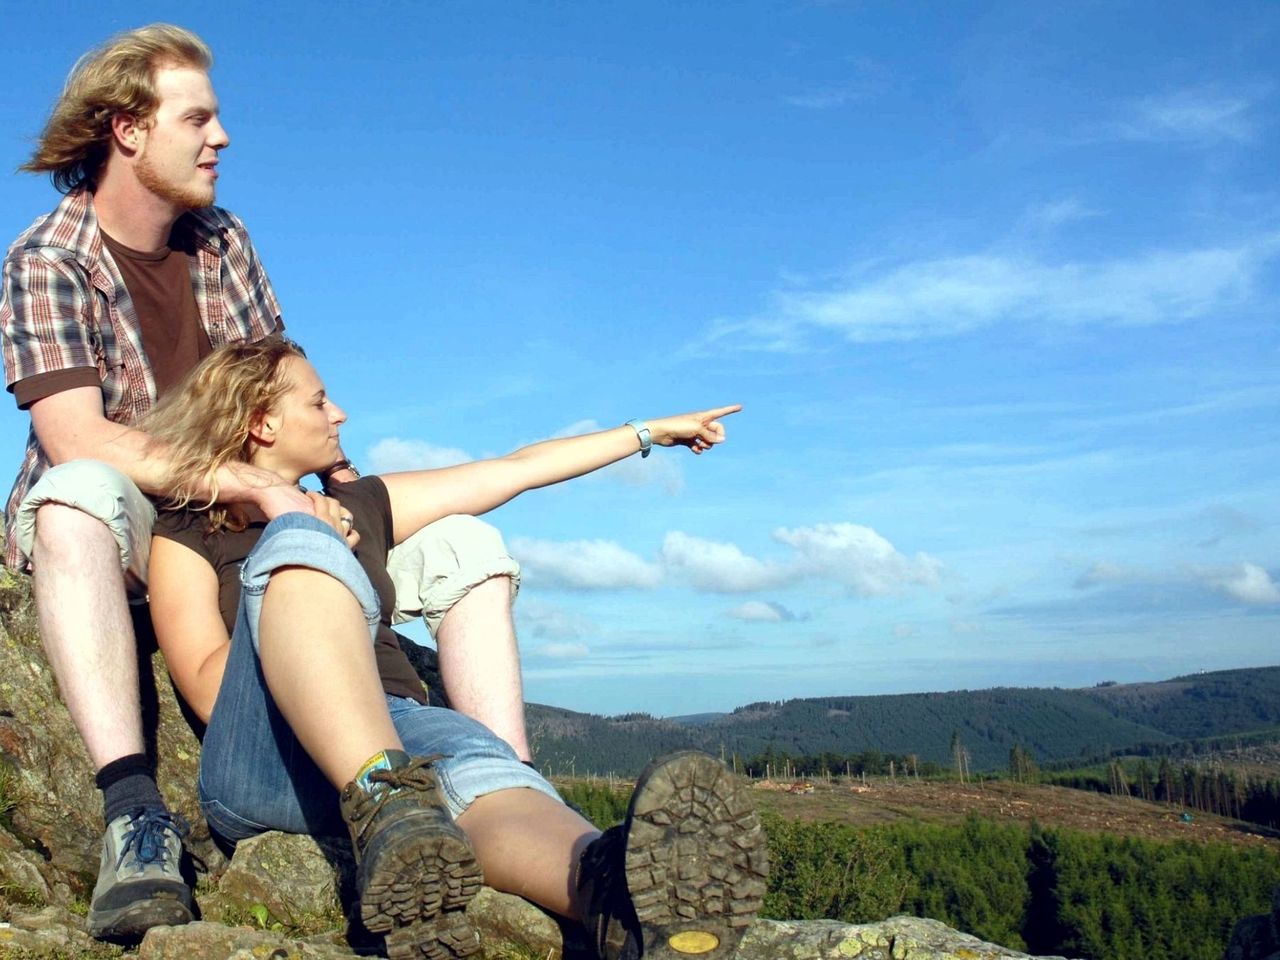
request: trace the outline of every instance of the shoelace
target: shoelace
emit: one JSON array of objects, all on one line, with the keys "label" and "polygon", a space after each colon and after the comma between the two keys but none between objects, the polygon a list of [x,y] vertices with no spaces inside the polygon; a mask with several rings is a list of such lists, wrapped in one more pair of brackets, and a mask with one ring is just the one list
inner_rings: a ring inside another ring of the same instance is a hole
[{"label": "shoelace", "polygon": [[431,768],[437,760],[444,759],[447,755],[435,754],[421,757],[413,757],[407,765],[397,768],[374,770],[368,776],[371,785],[357,804],[352,821],[360,824],[358,835],[362,836],[386,804],[402,795],[402,791],[410,790],[430,795],[436,793],[438,784]]},{"label": "shoelace", "polygon": [[138,808],[130,813],[131,822],[125,836],[116,868],[122,867],[130,852],[138,864],[162,863],[165,859],[168,834],[176,834],[179,840],[185,839],[190,829],[185,819],[164,809],[150,808]]},{"label": "shoelace", "polygon": [[406,766],[388,769],[373,770],[368,777],[370,782],[376,784],[384,784],[390,789],[375,792],[383,796],[398,788],[406,788],[424,791],[433,791],[436,786],[436,781],[431,769],[436,761],[444,759],[446,755],[436,754],[422,757],[413,757]]}]

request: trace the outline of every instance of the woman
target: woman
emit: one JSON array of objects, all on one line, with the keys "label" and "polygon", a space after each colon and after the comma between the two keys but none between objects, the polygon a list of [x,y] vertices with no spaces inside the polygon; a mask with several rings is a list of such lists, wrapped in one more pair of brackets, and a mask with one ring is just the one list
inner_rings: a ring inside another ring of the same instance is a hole
[{"label": "woman", "polygon": [[271,521],[211,503],[193,503],[192,491],[214,490],[217,469],[235,459],[273,472],[291,483],[334,462],[343,413],[295,344],[275,338],[215,350],[152,416],[146,428],[173,453],[173,495],[157,523],[150,570],[151,609],[161,648],[180,693],[207,724],[199,782],[202,808],[214,832],[231,842],[271,829],[322,834],[350,831],[359,865],[360,916],[394,957],[464,957],[479,948],[462,911],[482,880],[586,924],[600,956],[729,956],[764,893],[764,840],[751,807],[723,766],[700,754],[681,754],[656,763],[639,780],[626,823],[602,835],[563,803],[552,787],[485,727],[453,711],[430,707],[389,626],[392,589],[384,567],[388,549],[441,515],[482,513],[530,489],[582,475],[657,444],[704,452],[725,437],[718,419],[740,408],[733,406],[532,445],[500,458],[442,469],[365,478],[336,488],[332,499],[312,495],[316,514],[290,513]]}]

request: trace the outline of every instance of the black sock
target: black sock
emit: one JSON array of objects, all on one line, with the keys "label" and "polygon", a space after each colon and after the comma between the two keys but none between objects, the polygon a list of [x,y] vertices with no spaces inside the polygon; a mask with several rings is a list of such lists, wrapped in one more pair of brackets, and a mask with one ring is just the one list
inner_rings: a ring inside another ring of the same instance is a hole
[{"label": "black sock", "polygon": [[103,792],[104,808],[104,817],[106,824],[138,807],[167,808],[159,791],[151,764],[143,754],[134,754],[119,758],[105,765],[95,776],[95,784]]}]

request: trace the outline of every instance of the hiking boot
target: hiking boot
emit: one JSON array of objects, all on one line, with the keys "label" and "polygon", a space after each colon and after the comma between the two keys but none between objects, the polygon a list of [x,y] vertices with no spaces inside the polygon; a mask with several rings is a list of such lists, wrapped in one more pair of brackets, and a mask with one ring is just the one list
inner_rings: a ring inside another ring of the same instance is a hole
[{"label": "hiking boot", "polygon": [[341,811],[350,831],[357,862],[357,888],[361,921],[370,932],[384,935],[390,960],[453,960],[477,953],[479,940],[463,911],[482,885],[482,875],[469,840],[453,820],[441,797],[432,763],[441,757],[411,758],[399,751],[386,751],[391,767],[375,770],[346,785],[340,796]]},{"label": "hiking boot", "polygon": [[139,942],[149,929],[156,926],[185,924],[193,919],[192,891],[179,872],[183,848],[182,841],[189,829],[184,820],[164,809],[139,807],[110,821],[106,830],[99,873],[87,918],[89,934],[100,940],[129,944]]},{"label": "hiking boot", "polygon": [[692,957],[708,960],[729,959],[762,905],[768,870],[766,839],[746,791],[738,779],[710,755],[685,750],[654,761],[639,777],[624,823],[611,828],[587,847],[581,859],[578,888],[585,910],[585,924],[601,960],[674,960]]}]

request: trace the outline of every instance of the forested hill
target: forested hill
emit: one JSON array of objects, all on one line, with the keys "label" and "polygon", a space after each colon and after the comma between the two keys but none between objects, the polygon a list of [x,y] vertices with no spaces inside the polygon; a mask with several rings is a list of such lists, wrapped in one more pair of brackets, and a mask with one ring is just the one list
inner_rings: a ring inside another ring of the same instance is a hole
[{"label": "forested hill", "polygon": [[869,751],[918,757],[921,762],[951,763],[953,735],[958,735],[974,771],[1006,768],[1011,747],[1019,744],[1041,763],[1200,738],[1250,733],[1280,726],[1280,666],[1203,673],[1154,683],[1108,684],[1086,689],[1016,688],[877,696],[820,698],[754,703],[720,715],[699,715],[686,721],[656,719],[646,714],[603,717],[536,705],[529,707],[530,727],[540,765],[555,772],[635,774],[653,755],[687,746],[747,759],[771,750],[774,755],[857,754]]}]

